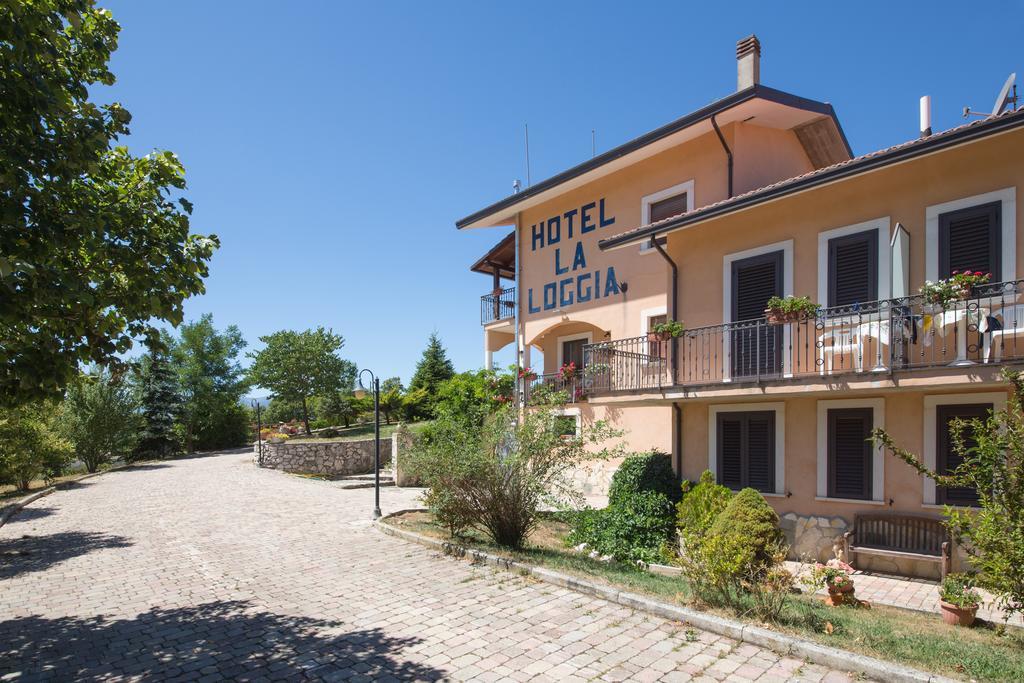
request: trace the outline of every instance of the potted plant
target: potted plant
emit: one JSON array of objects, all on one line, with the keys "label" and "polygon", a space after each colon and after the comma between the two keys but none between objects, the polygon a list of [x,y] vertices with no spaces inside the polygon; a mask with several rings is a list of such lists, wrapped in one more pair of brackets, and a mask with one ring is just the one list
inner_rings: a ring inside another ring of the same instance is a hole
[{"label": "potted plant", "polygon": [[518,374],[519,378],[531,382],[537,379],[537,373],[529,367],[521,368]]},{"label": "potted plant", "polygon": [[834,606],[849,604],[855,605],[859,604],[854,594],[854,582],[848,571],[844,567],[833,564],[831,560],[829,565],[817,563],[803,581],[809,588],[816,591],[824,587],[828,593],[827,604]]},{"label": "potted plant", "polygon": [[942,582],[939,588],[941,613],[944,622],[951,625],[971,626],[975,620],[977,610],[981,602],[981,595],[975,590],[972,578],[965,574],[950,574]]},{"label": "potted plant", "polygon": [[938,305],[945,309],[952,303],[965,300],[971,296],[975,288],[988,283],[991,278],[991,274],[978,271],[965,271],[959,272],[954,270],[951,277],[939,280],[935,282],[928,281],[919,289],[919,293],[924,297],[925,301],[931,304]]},{"label": "potted plant", "polygon": [[578,369],[574,361],[571,361],[562,365],[558,372],[559,379],[564,382],[568,382],[576,378],[578,374]]},{"label": "potted plant", "polygon": [[765,315],[770,324],[781,324],[789,322],[796,322],[816,316],[818,306],[808,297],[798,297],[790,296],[784,297],[773,296],[768,300]]},{"label": "potted plant", "polygon": [[685,332],[685,326],[680,322],[668,318],[665,322],[656,324],[648,333],[648,337],[649,341],[667,341],[672,338],[677,338]]}]

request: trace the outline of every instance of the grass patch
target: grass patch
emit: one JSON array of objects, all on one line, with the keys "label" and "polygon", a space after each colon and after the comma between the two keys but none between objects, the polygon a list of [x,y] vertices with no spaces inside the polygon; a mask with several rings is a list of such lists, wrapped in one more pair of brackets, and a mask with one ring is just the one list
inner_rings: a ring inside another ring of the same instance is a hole
[{"label": "grass patch", "polygon": [[[794,595],[776,624],[761,624],[751,617],[752,609],[742,605],[738,609],[701,605],[700,610],[761,625],[777,631],[810,639],[823,644],[953,677],[986,681],[1024,680],[1024,630],[981,622],[972,629],[946,626],[938,613],[931,615],[882,606],[865,609],[828,607],[816,596]],[[563,541],[570,528],[561,514],[546,515],[524,550],[512,551],[495,546],[480,531],[470,531],[459,541],[466,545],[531,564],[538,565],[674,603],[695,606],[691,593],[683,578],[655,575],[628,565],[596,561],[572,551]],[[426,512],[411,512],[388,518],[387,524],[437,538],[448,539],[445,530]]]},{"label": "grass patch", "polygon": [[[360,440],[372,439],[374,435],[374,425],[365,423],[338,430],[338,436],[328,438],[323,437],[299,435],[289,438],[285,443],[321,443]],[[395,423],[389,425],[381,423],[380,430],[381,439],[389,439],[397,428],[399,424]],[[428,425],[429,421],[406,424],[409,430],[414,433],[419,431]]]},{"label": "grass patch", "polygon": [[[65,474],[51,480],[35,479],[30,482],[30,486],[28,490],[20,490],[14,484],[6,485],[0,485],[0,505],[29,495],[41,489],[61,483],[78,477],[85,473],[84,467],[83,469]],[[101,471],[108,468],[100,467]]]}]

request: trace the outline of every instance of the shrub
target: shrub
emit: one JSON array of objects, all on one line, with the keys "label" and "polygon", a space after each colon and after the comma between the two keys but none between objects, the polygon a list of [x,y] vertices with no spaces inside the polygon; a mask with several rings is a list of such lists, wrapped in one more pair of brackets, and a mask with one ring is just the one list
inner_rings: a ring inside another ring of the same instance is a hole
[{"label": "shrub", "polygon": [[650,563],[660,560],[673,529],[673,504],[680,494],[668,455],[655,451],[627,456],[613,475],[609,490],[609,505],[601,510],[592,510],[578,516],[567,539],[571,545],[585,543],[603,555],[611,555],[621,561]]},{"label": "shrub", "polygon": [[19,490],[28,490],[32,481],[42,475],[48,480],[58,476],[71,457],[71,445],[56,435],[53,417],[56,410],[50,402],[23,405],[16,408],[0,410],[0,481],[15,484]]},{"label": "shrub", "polygon": [[136,446],[142,422],[138,414],[138,404],[129,386],[118,377],[112,376],[109,372],[99,371],[82,376],[68,388],[66,399],[60,413],[60,424],[62,433],[73,446],[77,457],[83,462],[89,472],[96,472],[101,465],[108,463],[114,458],[127,457]]},{"label": "shrub", "polygon": [[874,440],[922,474],[931,478],[940,486],[973,488],[977,491],[980,509],[969,511],[946,506],[947,525],[954,537],[964,545],[974,569],[978,586],[990,591],[1007,617],[1024,612],[1024,407],[1024,374],[1006,369],[1003,374],[1012,389],[1005,409],[984,420],[954,421],[951,436],[953,449],[964,459],[956,469],[943,475],[929,469],[914,455],[898,447],[884,430],[874,430]]},{"label": "shrub", "polygon": [[504,408],[478,422],[479,417],[488,413],[485,405],[482,411],[472,411],[470,416],[442,412],[410,449],[409,464],[411,473],[422,478],[436,500],[464,515],[467,523],[484,531],[496,544],[515,549],[521,548],[536,525],[543,507],[581,506],[582,495],[570,476],[571,471],[589,461],[606,458],[618,449],[595,450],[595,446],[619,435],[602,422],[586,425],[578,436],[564,437],[555,428],[555,415],[549,410],[528,411],[521,419],[515,409]]},{"label": "shrub", "polygon": [[656,492],[661,494],[672,504],[677,503],[682,495],[668,454],[654,450],[629,456],[622,462],[613,475],[609,489],[609,507],[621,503],[641,492]]},{"label": "shrub", "polygon": [[785,556],[785,544],[784,535],[778,525],[778,516],[761,495],[753,489],[747,488],[732,497],[704,534],[698,535],[691,526],[687,531],[682,563],[684,572],[697,596],[709,602],[736,605],[741,604],[742,594],[761,592]]},{"label": "shrub", "polygon": [[683,498],[677,505],[677,524],[685,544],[688,537],[699,538],[705,535],[712,525],[716,517],[724,510],[733,494],[730,489],[715,482],[714,474],[706,470],[701,476],[699,483],[691,488],[689,482],[684,482],[681,489]]}]

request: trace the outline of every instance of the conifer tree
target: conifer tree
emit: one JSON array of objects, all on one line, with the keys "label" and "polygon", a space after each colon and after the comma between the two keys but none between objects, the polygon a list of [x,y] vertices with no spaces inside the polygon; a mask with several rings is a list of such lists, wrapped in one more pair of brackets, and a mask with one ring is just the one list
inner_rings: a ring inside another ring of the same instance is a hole
[{"label": "conifer tree", "polygon": [[410,391],[425,389],[428,396],[428,400],[432,401],[440,385],[453,377],[455,373],[453,364],[447,355],[436,332],[431,334],[426,348],[417,366],[409,387]]},{"label": "conifer tree", "polygon": [[175,454],[179,451],[180,445],[174,429],[177,414],[181,401],[173,369],[164,353],[151,347],[150,353],[143,359],[139,381],[144,428],[136,452],[137,456],[165,458]]}]

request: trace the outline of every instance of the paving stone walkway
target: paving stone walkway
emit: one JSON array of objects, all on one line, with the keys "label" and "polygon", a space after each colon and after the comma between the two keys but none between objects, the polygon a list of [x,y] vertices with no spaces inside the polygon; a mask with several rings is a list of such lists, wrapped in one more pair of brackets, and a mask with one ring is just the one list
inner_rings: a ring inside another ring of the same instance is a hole
[{"label": "paving stone walkway", "polygon": [[[253,468],[249,454],[233,453],[175,461],[107,474],[39,500],[0,529],[0,679],[74,681],[90,680],[239,681],[310,680],[330,681],[457,680],[495,681],[674,680],[845,681],[850,676],[734,641],[511,574],[446,558],[380,533],[368,524],[373,490],[341,490],[329,484]],[[415,505],[416,490],[386,489],[381,496],[384,513]]]}]

